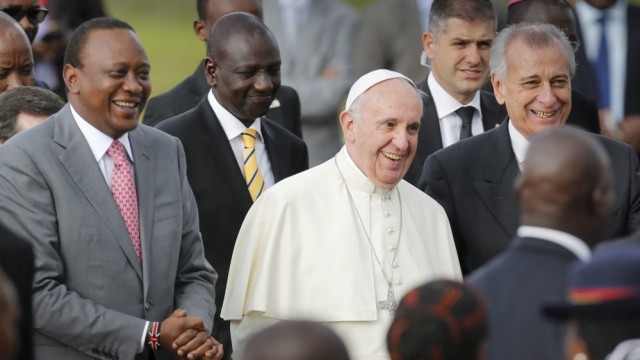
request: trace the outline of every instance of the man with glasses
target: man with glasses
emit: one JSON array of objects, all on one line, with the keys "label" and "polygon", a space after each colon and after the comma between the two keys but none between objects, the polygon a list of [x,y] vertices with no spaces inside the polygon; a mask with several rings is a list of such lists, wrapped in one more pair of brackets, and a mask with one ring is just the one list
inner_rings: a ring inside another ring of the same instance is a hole
[{"label": "man with glasses", "polygon": [[26,33],[31,44],[33,42],[38,31],[39,24],[44,20],[48,12],[48,10],[40,6],[38,0],[0,0],[0,10],[15,19]]}]

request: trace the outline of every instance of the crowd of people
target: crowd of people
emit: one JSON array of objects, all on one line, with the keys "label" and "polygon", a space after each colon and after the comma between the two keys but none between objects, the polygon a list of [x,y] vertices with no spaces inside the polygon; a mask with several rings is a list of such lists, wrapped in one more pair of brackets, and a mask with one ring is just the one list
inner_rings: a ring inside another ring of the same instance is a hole
[{"label": "crowd of people", "polygon": [[[195,72],[167,92],[151,99],[150,60],[132,25],[105,15],[100,1],[0,0],[0,360],[62,359],[404,360],[562,360],[640,360],[640,77],[634,75],[639,58],[640,7],[617,0],[509,0],[503,23],[492,0],[379,0],[360,13],[341,0],[195,0],[194,33],[206,46]],[[43,23],[52,31],[43,39],[38,29]]]}]

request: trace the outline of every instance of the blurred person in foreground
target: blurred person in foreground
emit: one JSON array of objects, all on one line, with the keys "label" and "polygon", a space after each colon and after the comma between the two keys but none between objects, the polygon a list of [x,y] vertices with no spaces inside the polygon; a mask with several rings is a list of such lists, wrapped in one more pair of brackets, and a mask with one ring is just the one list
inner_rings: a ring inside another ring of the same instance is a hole
[{"label": "blurred person in foreground", "polygon": [[332,160],[281,181],[260,196],[248,212],[236,241],[221,316],[230,322],[234,351],[241,351],[251,334],[278,321],[302,318],[323,322],[343,337],[352,359],[388,359],[385,343],[385,336],[400,297],[410,289],[433,278],[460,278],[460,270],[447,219],[442,209],[436,202],[402,179],[413,159],[422,109],[422,101],[413,83],[403,75],[387,70],[376,70],[361,77],[352,85],[347,101],[347,109],[339,116],[346,144]]},{"label": "blurred person in foreground", "polygon": [[578,262],[573,265],[568,274],[568,287],[564,300],[548,301],[543,307],[546,315],[558,321],[568,322],[565,360],[636,360],[640,358],[640,245],[636,237],[634,242],[620,242],[608,244],[597,249],[589,261],[582,263]]},{"label": "blurred person in foreground", "polygon": [[408,292],[401,301],[395,318],[389,329],[387,336],[387,346],[392,360],[483,360],[485,356],[485,348],[488,331],[487,313],[484,302],[480,295],[468,285],[450,280],[434,280]]}]

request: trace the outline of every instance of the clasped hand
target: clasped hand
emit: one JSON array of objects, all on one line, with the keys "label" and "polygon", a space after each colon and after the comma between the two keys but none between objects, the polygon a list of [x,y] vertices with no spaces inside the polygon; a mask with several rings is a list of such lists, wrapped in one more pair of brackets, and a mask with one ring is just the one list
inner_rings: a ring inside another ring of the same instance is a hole
[{"label": "clasped hand", "polygon": [[193,360],[200,359],[209,359],[218,360],[222,358],[223,354],[223,347],[217,340],[210,336],[209,330],[201,318],[188,316],[185,310],[178,309],[161,323],[159,341],[161,347],[179,359]]}]

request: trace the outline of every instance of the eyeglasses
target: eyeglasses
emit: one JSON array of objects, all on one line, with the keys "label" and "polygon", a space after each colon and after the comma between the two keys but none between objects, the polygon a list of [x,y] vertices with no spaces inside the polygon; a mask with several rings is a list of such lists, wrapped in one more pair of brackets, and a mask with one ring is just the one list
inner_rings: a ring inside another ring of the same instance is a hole
[{"label": "eyeglasses", "polygon": [[10,8],[0,9],[3,12],[7,14],[17,21],[20,22],[25,15],[31,25],[36,25],[42,22],[45,18],[48,12],[48,10],[44,8],[36,8],[24,10],[24,9],[15,7],[17,8]]}]

